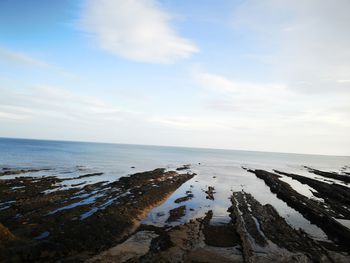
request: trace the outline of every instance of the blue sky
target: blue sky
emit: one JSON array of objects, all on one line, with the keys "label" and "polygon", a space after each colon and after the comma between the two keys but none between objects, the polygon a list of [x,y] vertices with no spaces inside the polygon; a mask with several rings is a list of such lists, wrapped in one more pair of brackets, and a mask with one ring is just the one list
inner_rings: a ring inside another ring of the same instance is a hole
[{"label": "blue sky", "polygon": [[347,0],[304,1],[250,0],[231,1],[111,0],[52,1],[38,0],[1,0],[0,8],[0,136],[46,139],[56,139],[145,144],[327,154],[350,155],[350,37],[348,33],[350,4]]}]

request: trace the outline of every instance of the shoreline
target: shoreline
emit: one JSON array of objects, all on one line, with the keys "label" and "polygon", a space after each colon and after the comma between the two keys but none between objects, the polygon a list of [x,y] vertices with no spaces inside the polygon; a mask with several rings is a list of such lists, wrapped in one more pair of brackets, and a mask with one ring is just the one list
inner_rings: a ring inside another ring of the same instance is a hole
[{"label": "shoreline", "polygon": [[[173,256],[182,258],[184,262],[215,262],[219,257],[221,262],[267,262],[271,258],[285,262],[346,262],[350,260],[348,246],[350,238],[347,234],[347,228],[333,218],[350,221],[350,214],[344,213],[345,207],[349,208],[350,198],[346,193],[348,187],[277,170],[272,172],[243,168],[265,182],[272,192],[279,186],[277,196],[325,231],[332,242],[317,241],[303,231],[292,228],[271,204],[262,205],[252,194],[244,190],[227,195],[230,205],[227,212],[230,219],[227,223],[213,223],[214,212],[208,207],[204,215],[179,224],[178,221],[194,209],[187,206],[192,198],[198,198],[199,192],[195,192],[192,183],[199,182],[188,163],[171,171],[160,168],[150,171],[135,173],[112,182],[103,181],[87,184],[85,180],[102,176],[103,172],[88,172],[82,167],[77,167],[82,171],[81,175],[62,179],[52,175],[41,176],[41,172],[48,174],[53,172],[49,169],[21,169],[1,168],[0,173],[0,261],[5,262],[19,261],[53,262],[59,259],[65,262],[171,262]],[[281,176],[287,176],[318,189],[315,193],[327,206],[310,199],[300,194],[287,183],[281,180]],[[174,203],[168,213],[159,215],[165,219],[165,226],[148,225],[144,220],[150,212],[169,202]],[[212,202],[217,198],[216,185],[208,185],[201,191],[207,202]],[[184,184],[190,187],[183,195],[174,197],[174,193]],[[340,188],[343,192],[343,198],[339,198],[332,190]],[[71,183],[70,187],[57,189],[57,185]],[[288,200],[300,199],[298,207]],[[320,214],[326,221],[316,216],[309,217],[310,213]],[[332,172],[329,176],[343,178],[336,175]],[[324,171],[325,180],[330,179]],[[299,209],[305,203],[307,208]],[[323,172],[317,170],[318,177]],[[72,183],[79,180],[85,183]]]}]

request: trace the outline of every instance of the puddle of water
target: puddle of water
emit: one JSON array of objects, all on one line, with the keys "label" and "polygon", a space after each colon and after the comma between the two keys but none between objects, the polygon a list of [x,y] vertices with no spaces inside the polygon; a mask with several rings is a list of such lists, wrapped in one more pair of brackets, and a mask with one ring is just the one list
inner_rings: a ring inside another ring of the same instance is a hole
[{"label": "puddle of water", "polygon": [[310,199],[313,199],[320,202],[324,202],[325,201],[321,198],[316,197],[313,193],[313,192],[317,193],[317,191],[313,188],[306,184],[302,184],[302,183],[290,177],[282,175],[279,176],[281,176],[280,180],[285,182],[289,184],[294,190],[301,194]]},{"label": "puddle of water", "polygon": [[33,238],[33,239],[37,240],[41,240],[47,238],[50,234],[50,232],[46,231],[42,233],[38,236]]},{"label": "puddle of water", "polygon": [[346,227],[350,229],[350,220],[344,219],[339,219],[335,218],[337,221]]},{"label": "puddle of water", "polygon": [[10,208],[12,204],[16,202],[17,201],[8,201],[6,202],[0,203],[0,211]]},{"label": "puddle of water", "polygon": [[[262,204],[270,204],[275,207],[279,214],[286,219],[289,224],[296,229],[301,228],[311,236],[318,240],[327,240],[327,235],[318,227],[307,220],[298,212],[290,207],[271,192],[269,187],[261,180],[255,177],[255,175],[244,170],[239,166],[227,166],[223,167],[219,166],[215,167],[203,165],[194,165],[191,170],[197,173],[197,175],[174,192],[167,201],[158,207],[154,208],[141,223],[162,226],[169,224],[165,222],[169,215],[169,210],[185,204],[187,208],[186,215],[171,225],[183,224],[194,218],[203,217],[207,211],[212,210],[216,223],[223,223],[231,221],[227,211],[231,205],[230,197],[232,193],[243,190],[248,193],[250,193]],[[191,190],[194,196],[191,200],[179,204],[173,203],[177,198],[185,196],[187,190]],[[206,199],[206,194],[202,191],[212,185],[215,189],[214,200],[210,200]]]},{"label": "puddle of water", "polygon": [[74,208],[78,206],[87,205],[94,203],[97,199],[105,195],[103,194],[96,194],[98,195],[94,195],[80,201],[63,207],[56,209],[48,213],[48,215],[51,215],[61,211],[70,209]]}]

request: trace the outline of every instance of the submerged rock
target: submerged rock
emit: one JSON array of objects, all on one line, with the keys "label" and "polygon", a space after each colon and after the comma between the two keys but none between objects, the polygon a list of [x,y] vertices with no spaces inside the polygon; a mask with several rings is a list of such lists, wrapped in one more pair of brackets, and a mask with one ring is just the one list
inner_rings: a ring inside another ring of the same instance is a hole
[{"label": "submerged rock", "polygon": [[186,214],[186,206],[184,205],[173,209],[169,211],[169,216],[166,222],[172,222],[176,221],[182,217]]},{"label": "submerged rock", "polygon": [[211,200],[215,200],[214,196],[215,190],[214,192],[215,188],[211,186],[208,186],[208,189],[204,191],[207,195],[206,198],[207,199]]},{"label": "submerged rock", "polygon": [[17,175],[27,173],[37,172],[42,171],[46,171],[50,169],[15,169],[7,168],[3,168],[1,172],[0,170],[0,176],[11,175]]},{"label": "submerged rock", "polygon": [[185,164],[187,165],[184,165],[181,167],[176,168],[177,171],[186,170],[190,169],[191,164],[190,166],[190,164]]},{"label": "submerged rock", "polygon": [[80,179],[88,177],[99,176],[103,175],[105,173],[99,172],[97,173],[93,173],[87,174],[72,178],[72,180],[76,179]]},{"label": "submerged rock", "polygon": [[190,192],[188,192],[186,196],[178,198],[173,202],[178,203],[179,203],[187,201],[193,198],[195,196]]}]

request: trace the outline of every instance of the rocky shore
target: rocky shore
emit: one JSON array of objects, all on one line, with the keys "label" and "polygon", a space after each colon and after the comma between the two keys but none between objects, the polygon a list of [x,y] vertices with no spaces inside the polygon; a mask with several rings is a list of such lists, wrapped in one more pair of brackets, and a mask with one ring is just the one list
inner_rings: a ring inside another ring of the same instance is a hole
[{"label": "rocky shore", "polygon": [[[335,211],[328,209],[327,203],[324,204],[310,199],[297,192],[288,184],[278,179],[281,177],[273,173],[261,170],[248,170],[253,173],[259,178],[265,181],[265,182],[270,188],[272,192],[278,194],[276,195],[290,206],[302,214],[313,223],[318,226],[335,242],[339,245],[343,246],[344,250],[350,248],[350,229],[340,223],[334,218],[344,218],[344,215],[335,212]],[[345,209],[349,209],[349,206],[339,200],[339,205],[343,206]]]},{"label": "rocky shore", "polygon": [[[102,172],[92,172],[62,179],[54,175],[46,176],[27,176],[40,173],[41,169],[23,169],[19,170],[3,169],[0,173],[0,262],[86,262],[91,263],[122,262],[251,262],[350,262],[350,229],[340,222],[350,220],[350,195],[347,187],[334,181],[328,183],[329,173],[309,168],[310,173],[324,174],[324,180],[278,170],[269,171],[244,168],[247,172],[247,176],[251,176],[264,183],[277,197],[325,232],[329,241],[319,240],[312,237],[303,230],[291,226],[271,204],[261,204],[253,194],[242,190],[229,192],[225,198],[230,202],[227,208],[228,220],[216,222],[214,211],[205,205],[206,213],[179,224],[171,224],[179,221],[190,211],[194,210],[190,202],[199,195],[207,202],[222,201],[218,188],[215,184],[216,176],[212,176],[212,185],[202,186],[197,192],[194,186],[198,181],[188,164],[173,170],[157,169],[151,171],[132,174],[114,181],[99,181],[95,183],[85,184],[81,180],[103,176]],[[151,210],[170,199],[172,203],[168,211],[164,212],[165,225],[159,226],[140,222]],[[310,188],[312,193],[317,199],[310,198],[302,194],[285,181],[284,178],[290,178]],[[187,181],[187,188],[174,199],[169,198]],[[75,182],[78,178],[78,182],[73,187],[63,187],[70,181]],[[346,183],[347,179],[342,178],[342,182]],[[64,186],[57,190],[59,184]]]},{"label": "rocky shore", "polygon": [[[0,198],[1,202],[0,219],[0,242],[0,262],[53,262],[59,259],[68,262],[81,262],[100,251],[121,241],[137,228],[141,219],[147,215],[148,211],[162,202],[182,184],[195,175],[188,173],[181,175],[175,172],[168,172],[163,169],[157,169],[152,171],[134,174],[130,176],[121,178],[117,181],[112,183],[105,182],[87,185],[81,189],[77,188],[71,188],[66,190],[50,192],[61,179],[52,176],[40,177],[18,177],[8,180],[0,180]],[[14,170],[12,174],[22,174]],[[7,170],[6,175],[11,174]]]},{"label": "rocky shore", "polygon": [[270,204],[262,205],[250,194],[243,191],[233,193],[231,197],[232,205],[229,210],[231,220],[228,224],[211,224],[212,210],[208,211],[205,217],[192,220],[186,224],[175,227],[165,228],[143,225],[139,228],[137,232],[124,242],[88,260],[89,263],[106,262],[211,262],[332,262],[348,262],[350,256],[339,252],[337,248],[326,246],[321,242],[311,239],[304,231],[293,229],[277,212]]}]

